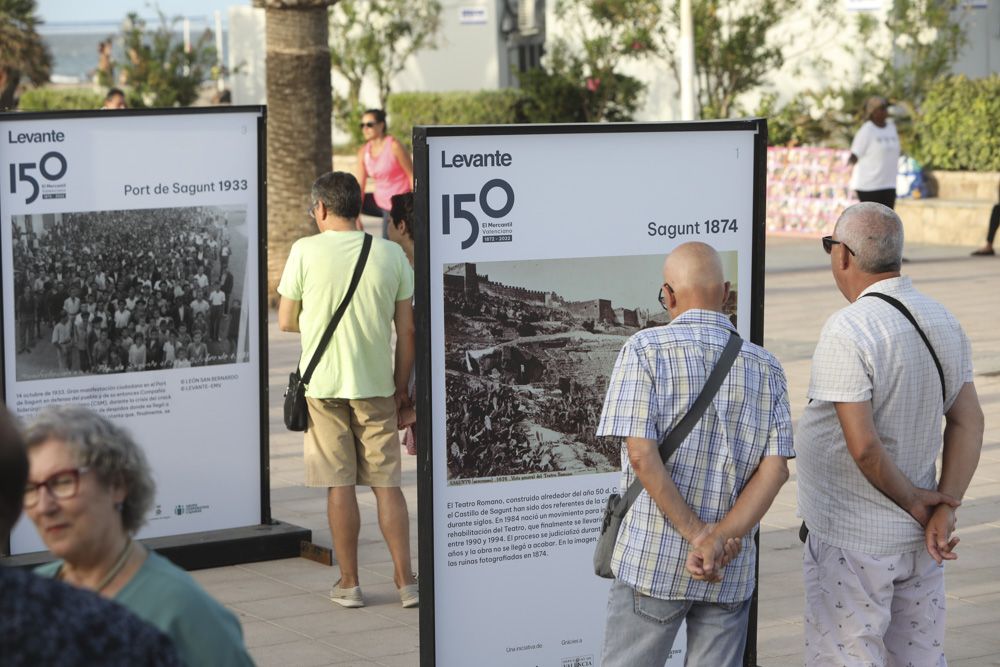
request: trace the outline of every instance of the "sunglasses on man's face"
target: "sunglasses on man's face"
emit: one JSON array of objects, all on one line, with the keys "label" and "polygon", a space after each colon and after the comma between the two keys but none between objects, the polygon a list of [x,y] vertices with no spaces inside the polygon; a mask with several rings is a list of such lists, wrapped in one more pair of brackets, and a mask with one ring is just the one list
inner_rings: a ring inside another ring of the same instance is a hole
[{"label": "sunglasses on man's face", "polygon": [[821,240],[825,252],[829,255],[832,251],[833,245],[842,245],[853,257],[856,253],[848,246],[842,242],[834,239],[830,236],[824,236]]},{"label": "sunglasses on man's face", "polygon": [[367,128],[374,128],[379,124],[376,122],[361,122],[360,124],[360,128],[362,129]]}]

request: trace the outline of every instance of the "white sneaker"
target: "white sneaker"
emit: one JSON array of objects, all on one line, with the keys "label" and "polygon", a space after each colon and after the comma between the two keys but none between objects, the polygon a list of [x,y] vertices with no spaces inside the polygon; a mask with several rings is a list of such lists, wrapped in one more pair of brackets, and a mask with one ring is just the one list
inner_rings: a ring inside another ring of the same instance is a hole
[{"label": "white sneaker", "polygon": [[340,588],[337,584],[331,589],[330,596],[331,601],[346,608],[360,608],[365,606],[360,586],[349,588]]},{"label": "white sneaker", "polygon": [[419,591],[418,584],[416,584],[406,585],[398,589],[399,591],[401,602],[403,608],[411,608],[419,606]]}]

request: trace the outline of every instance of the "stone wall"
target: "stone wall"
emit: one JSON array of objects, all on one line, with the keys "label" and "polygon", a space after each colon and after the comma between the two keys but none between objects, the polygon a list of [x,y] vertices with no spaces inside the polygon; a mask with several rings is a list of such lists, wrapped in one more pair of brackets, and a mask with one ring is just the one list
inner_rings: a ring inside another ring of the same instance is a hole
[{"label": "stone wall", "polygon": [[579,319],[589,321],[597,321],[600,317],[600,307],[597,299],[584,301],[574,302],[568,302],[564,303],[564,307],[574,316]]},{"label": "stone wall", "polygon": [[497,296],[514,299],[535,305],[546,305],[546,292],[505,285],[501,283],[490,281],[486,275],[480,275],[478,280],[479,284],[479,289],[486,293]]},{"label": "stone wall", "polygon": [[986,236],[992,203],[983,201],[965,200],[926,199],[928,200],[897,200],[896,210],[903,222],[905,243],[929,243],[933,244],[977,246],[982,245]]},{"label": "stone wall", "polygon": [[896,209],[903,222],[906,243],[930,243],[935,244],[977,246],[981,245],[986,235],[991,208],[998,200],[998,187],[1000,183],[1000,172],[940,172],[930,172],[928,179],[932,192],[936,192],[938,197],[927,199],[897,199]]},{"label": "stone wall", "polygon": [[941,199],[962,200],[977,200],[995,203],[998,198],[998,184],[1000,184],[1000,172],[963,172],[933,171],[926,176],[933,196]]}]

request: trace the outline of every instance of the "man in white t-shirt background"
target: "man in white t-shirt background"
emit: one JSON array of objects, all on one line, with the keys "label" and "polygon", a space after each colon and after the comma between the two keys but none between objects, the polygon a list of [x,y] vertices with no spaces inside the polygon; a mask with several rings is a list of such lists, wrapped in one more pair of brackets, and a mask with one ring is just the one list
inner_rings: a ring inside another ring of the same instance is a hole
[{"label": "man in white t-shirt background", "polygon": [[850,181],[850,186],[856,193],[859,200],[863,202],[878,202],[890,208],[895,208],[897,167],[900,154],[899,138],[893,121],[888,118],[888,101],[883,97],[876,96],[868,99],[865,104],[864,114],[866,119],[851,143],[848,163],[854,167]]}]

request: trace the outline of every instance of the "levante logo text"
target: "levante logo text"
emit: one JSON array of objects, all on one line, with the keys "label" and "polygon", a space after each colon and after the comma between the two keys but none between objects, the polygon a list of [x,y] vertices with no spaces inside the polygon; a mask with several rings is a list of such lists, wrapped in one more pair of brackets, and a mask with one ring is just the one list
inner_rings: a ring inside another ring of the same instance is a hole
[{"label": "levante logo text", "polygon": [[501,153],[500,149],[492,153],[468,153],[470,154],[456,153],[449,157],[443,149],[441,152],[441,168],[448,168],[479,167],[509,167],[512,163],[512,157],[510,153]]},{"label": "levante logo text", "polygon": [[65,134],[61,131],[55,130],[51,130],[40,132],[18,133],[15,135],[12,131],[8,130],[8,143],[13,144],[22,144],[59,143],[65,141]]}]

